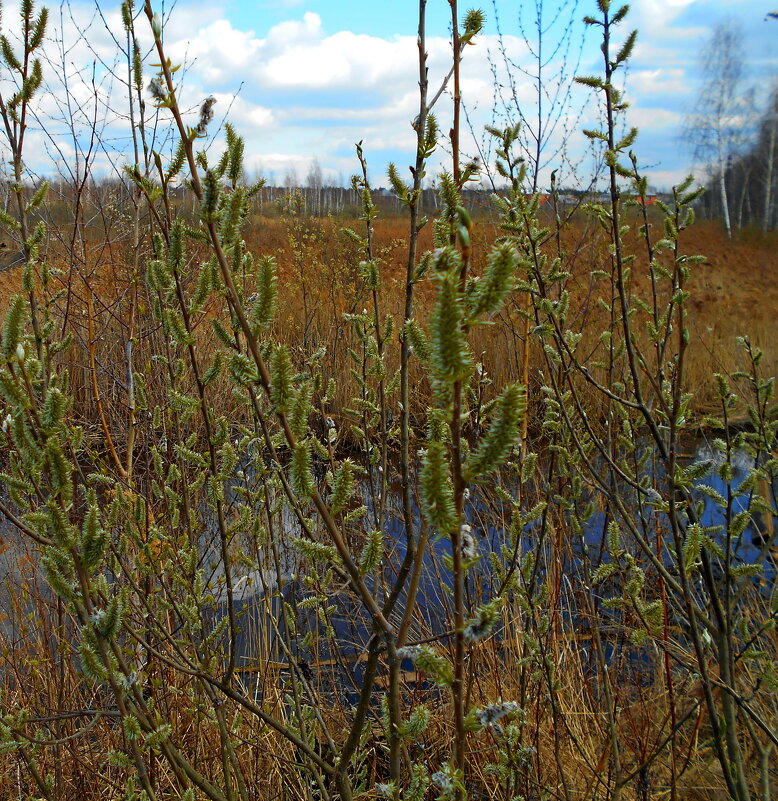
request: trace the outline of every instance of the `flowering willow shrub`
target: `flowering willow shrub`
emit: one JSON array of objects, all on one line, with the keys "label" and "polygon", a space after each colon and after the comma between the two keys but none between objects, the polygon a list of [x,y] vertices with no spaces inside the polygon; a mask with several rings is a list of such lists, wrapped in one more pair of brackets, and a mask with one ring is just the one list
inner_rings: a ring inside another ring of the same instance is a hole
[{"label": "flowering willow shrub", "polygon": [[[529,267],[521,288],[531,295],[531,319],[545,358],[540,387],[545,403],[543,426],[551,441],[553,471],[565,484],[557,499],[585,557],[579,568],[588,597],[583,608],[599,622],[592,629],[592,649],[598,665],[610,746],[610,765],[617,794],[632,776],[623,761],[625,741],[614,706],[618,685],[610,670],[603,630],[613,626],[638,646],[657,647],[662,654],[671,758],[667,784],[676,792],[681,771],[673,756],[677,734],[692,714],[707,715],[709,744],[720,765],[721,781],[730,797],[740,801],[770,794],[771,771],[766,762],[776,746],[775,710],[768,697],[775,685],[776,666],[773,634],[776,617],[775,572],[765,545],[773,535],[753,534],[759,548],[744,556],[744,532],[758,514],[774,515],[775,448],[778,429],[773,379],[761,375],[762,352],[747,339],[742,340],[747,369],[730,377],[718,375],[719,410],[704,423],[719,434],[711,444],[718,458],[686,463],[682,455],[691,433],[690,394],[684,372],[691,338],[687,306],[690,276],[706,259],[683,252],[682,234],[694,221],[694,203],[701,193],[689,178],[673,189],[671,204],[660,203],[657,223],[647,212],[648,185],[633,151],[637,129],[618,135],[618,116],[629,107],[615,81],[628,62],[638,36],[633,30],[617,48],[612,41],[629,8],[598,0],[598,16],[586,16],[585,23],[602,31],[604,74],[576,79],[602,96],[603,126],[584,133],[602,148],[610,186],[610,203],[586,208],[608,239],[608,254],[589,273],[604,323],[593,337],[571,327],[570,280],[562,247],[545,248],[555,232],[537,224],[537,199],[523,195],[521,161],[511,152],[517,137],[516,129],[496,130],[501,173],[511,182],[510,192],[497,200],[507,237]],[[589,557],[586,537],[594,522],[602,532],[599,560]],[[637,213],[637,235],[643,254],[627,250],[631,206]],[[733,465],[738,452],[747,454],[750,464],[742,484],[735,481]],[[737,402],[744,405],[749,424],[736,433],[730,425]],[[712,521],[704,518],[705,498],[716,509]],[[736,397],[732,380],[742,386],[743,398]],[[759,757],[749,762],[747,754],[752,747]],[[682,666],[683,680],[673,668]]]},{"label": "flowering willow shrub", "polygon": [[[2,708],[1,747],[24,765],[36,796],[59,800],[71,792],[57,768],[58,720],[75,712],[90,722],[67,737],[87,741],[97,726],[108,746],[99,782],[123,798],[243,801],[262,795],[265,775],[299,797],[350,799],[371,792],[393,799],[455,798],[486,791],[507,800],[544,791],[574,797],[576,777],[562,755],[584,750],[574,722],[582,710],[566,711],[560,598],[562,558],[548,559],[548,540],[576,539],[585,557],[567,570],[590,626],[596,759],[606,756],[591,778],[615,796],[663,757],[676,788],[676,766],[698,734],[693,715],[706,708],[711,740],[731,796],[744,801],[754,786],[742,744],[745,731],[768,766],[775,737],[763,691],[776,676],[769,640],[777,610],[743,604],[757,567],[738,565],[733,546],[747,523],[734,500],[770,510],[755,490],[773,474],[776,427],[771,382],[758,376],[760,353],[749,345],[751,391],[753,430],[715,441],[725,493],[702,483],[714,465],[679,465],[680,439],[689,426],[684,380],[686,281],[695,261],[680,250],[696,192],[685,182],[662,212],[663,237],[656,240],[647,216],[642,219],[652,297],[644,301],[632,289],[620,180],[628,180],[645,201],[646,185],[629,153],[637,132],[616,138],[616,112],[626,107],[612,77],[629,60],[634,34],[611,56],[612,30],[627,14],[599,1],[606,77],[583,80],[605,98],[606,124],[589,135],[604,146],[613,202],[589,210],[610,240],[606,260],[592,270],[606,316],[593,345],[572,327],[567,259],[558,238],[538,220],[539,197],[525,197],[516,128],[492,129],[508,191],[496,199],[504,235],[485,253],[477,276],[473,225],[461,192],[478,165],[459,163],[460,58],[483,26],[480,12],[452,13],[454,119],[451,169],[441,177],[441,208],[430,252],[417,254],[421,181],[440,136],[428,99],[423,2],[419,28],[420,108],[413,182],[406,186],[393,166],[388,179],[411,219],[403,320],[394,320],[382,307],[381,261],[373,243],[374,206],[364,150],[357,147],[362,228],[347,234],[363,253],[364,312],[349,316],[355,396],[343,413],[332,404],[339,387],[323,378],[321,349],[301,356],[284,343],[276,315],[279,285],[276,259],[250,253],[242,236],[257,188],[243,183],[243,139],[227,124],[225,151],[215,159],[199,148],[214,111],[209,97],[190,121],[178,102],[175,67],[165,56],[161,23],[148,3],[142,10],[154,36],[156,72],[146,90],[178,138],[170,159],[153,152],[126,171],[149,219],[147,250],[137,238],[133,260],[146,274],[132,313],[137,327],[120,349],[127,366],[119,407],[110,410],[100,380],[101,352],[91,294],[84,307],[93,420],[76,419],[66,353],[75,346],[60,335],[57,274],[38,254],[47,231],[28,224],[46,190],[28,196],[22,181],[25,107],[41,83],[34,56],[47,20],[23,5],[24,59],[3,44],[3,59],[19,76],[21,91],[4,108],[17,177],[18,210],[1,221],[25,240],[24,291],[9,306],[0,343],[3,434],[7,441],[2,512],[38,548],[40,563],[67,623],[57,629],[63,665],[78,665],[72,686],[77,709],[61,708],[43,722],[22,704]],[[527,390],[520,382],[501,387],[483,404],[484,377],[471,346],[474,330],[493,321],[520,292],[542,355],[539,453],[530,452],[526,436]],[[669,697],[671,736],[628,766],[618,683],[609,670],[605,628],[617,629],[631,645],[658,648]],[[501,503],[504,538],[489,554],[489,580],[475,592],[480,553],[475,498],[494,496]],[[426,562],[435,556],[446,631],[429,636],[419,587]],[[410,415],[410,359],[430,388],[430,404],[414,432]],[[401,548],[386,537],[394,472],[401,484]],[[694,492],[704,492],[724,511],[725,531],[703,526]],[[135,9],[124,3],[134,89],[145,83],[134,33]],[[587,553],[585,535],[598,507],[604,510],[600,562]],[[745,484],[734,486],[729,471],[738,447],[751,453],[755,464]],[[178,180],[197,203],[194,222],[176,211],[171,188]],[[338,663],[348,684],[329,686],[309,663]],[[698,694],[674,704],[674,659]],[[547,707],[554,760],[541,755],[540,699]],[[433,292],[429,315],[415,314],[413,287],[424,281]],[[341,623],[345,608],[364,642],[347,643]],[[729,379],[719,381],[724,421],[734,401]],[[262,644],[252,666],[243,664],[250,635]],[[491,677],[478,672],[489,658],[499,667]],[[408,662],[414,667],[414,695],[404,679]],[[661,461],[663,471],[645,472],[651,458]]]},{"label": "flowering willow shrub", "polygon": [[[525,404],[524,388],[511,384],[495,399],[485,432],[466,441],[463,435],[464,396],[476,370],[467,332],[501,308],[513,284],[519,256],[512,245],[500,244],[488,254],[486,271],[477,281],[469,275],[472,223],[459,194],[470,173],[456,168],[443,181],[444,214],[436,225],[436,245],[414,277],[434,282],[437,298],[427,330],[409,319],[405,332],[435,391],[418,483],[425,527],[451,543],[454,647],[407,645],[416,596],[413,579],[426,552],[424,542],[399,566],[383,542],[384,511],[373,521],[361,501],[359,476],[380,463],[380,482],[387,482],[387,398],[402,376],[388,383],[384,347],[392,335],[392,321],[377,307],[378,265],[371,257],[371,202],[364,169],[365,281],[375,298],[374,313],[352,318],[368,366],[356,406],[363,414],[363,437],[378,425],[378,451],[367,441],[364,467],[338,451],[338,433],[326,410],[334,387],[323,386],[313,358],[305,372],[296,370],[290,349],[272,335],[278,281],[273,258],[254,259],[240,236],[256,190],[243,184],[243,140],[226,125],[226,150],[214,163],[197,146],[212,116],[213,98],[205,99],[195,125],[188,125],[178,104],[173,65],[165,58],[160,21],[146,5],[159,65],[148,91],[158,108],[170,116],[180,141],[169,162],[152,153],[153,172],[138,164],[126,170],[149,209],[152,251],[145,258],[149,314],[143,334],[152,345],[152,373],[136,365],[128,347],[128,434],[110,429],[96,380],[93,399],[100,421],[99,433],[87,431],[69,415],[68,375],[51,315],[50,270],[35,257],[45,229],[26,236],[25,296],[14,297],[3,328],[1,381],[9,453],[4,478],[12,502],[4,513],[37,546],[50,587],[72,617],[79,669],[118,722],[119,737],[109,759],[128,797],[253,798],[246,760],[250,737],[275,731],[309,785],[345,799],[365,790],[364,745],[379,659],[388,661],[391,682],[383,698],[390,763],[384,793],[420,799],[431,781],[424,764],[408,762],[406,743],[422,736],[430,718],[426,708],[408,709],[398,683],[399,661],[405,657],[450,693],[454,708],[454,756],[431,778],[443,797],[464,793],[466,737],[517,712],[512,703],[482,710],[467,702],[464,683],[465,655],[489,637],[499,617],[500,597],[472,610],[463,592],[465,576],[475,561],[464,505],[469,486],[487,482],[512,454]],[[246,610],[238,603],[246,580],[266,582],[266,598],[281,586],[278,549],[294,547],[306,563],[304,608],[313,612],[331,638],[331,601],[344,593],[359,607],[371,633],[356,703],[336,730],[319,707],[319,698],[295,654],[313,644],[286,595],[275,598],[285,623],[274,630],[278,646],[293,670],[280,708],[257,696],[241,678],[239,660]],[[63,792],[37,769],[37,749],[27,740],[24,711],[4,717],[4,747],[18,751],[45,798]],[[221,758],[206,764],[196,758],[178,714],[214,737]],[[198,223],[192,226],[171,210],[170,186],[181,177],[199,204]],[[483,25],[480,13],[469,12],[460,31],[454,4],[455,80],[459,81],[459,57]],[[38,61],[20,94],[3,113],[17,125],[16,105],[28,102],[40,83]],[[438,139],[434,118],[429,115],[420,136],[421,161],[430,155]],[[4,223],[20,230],[42,199],[40,192]],[[26,27],[25,54],[39,46],[46,15]],[[285,510],[293,514],[293,536],[282,530]],[[134,9],[125,3],[123,20],[130,33]],[[404,201],[415,204],[414,187],[406,187]],[[325,466],[325,480],[316,477],[316,464]],[[87,343],[96,371],[95,342]]]}]

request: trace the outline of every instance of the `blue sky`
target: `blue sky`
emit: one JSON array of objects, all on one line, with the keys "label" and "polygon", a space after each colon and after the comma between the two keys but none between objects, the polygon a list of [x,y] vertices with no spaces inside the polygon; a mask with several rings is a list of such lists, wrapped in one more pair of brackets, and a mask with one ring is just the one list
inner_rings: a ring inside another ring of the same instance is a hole
[{"label": "blue sky", "polygon": [[[347,179],[357,168],[353,143],[363,140],[375,185],[385,183],[386,162],[392,160],[403,170],[413,159],[413,132],[409,124],[416,112],[416,1],[371,2],[353,0],[228,0],[220,4],[198,0],[178,0],[166,21],[166,42],[173,59],[186,65],[180,97],[195,118],[198,105],[210,93],[217,98],[214,148],[220,145],[218,123],[227,115],[245,137],[248,168],[279,183],[292,171],[302,180],[316,159],[327,180]],[[663,189],[679,179],[693,166],[690,152],[681,139],[681,125],[700,85],[699,54],[716,23],[737,20],[744,29],[747,77],[762,98],[778,75],[778,21],[764,21],[765,13],[778,7],[778,0],[635,0],[623,31],[639,28],[639,43],[627,79],[627,95],[632,104],[626,121],[641,128],[637,150],[652,182]],[[41,121],[63,115],[58,76],[70,74],[70,85],[89,107],[90,96],[99,98],[103,143],[95,168],[109,169],[121,160],[127,137],[120,62],[116,57],[112,33],[121,29],[117,4],[99,1],[102,17],[94,14],[94,4],[75,2],[71,17],[52,16],[53,36],[67,42],[66,57],[51,44],[50,92],[41,100]],[[519,26],[519,9],[524,7],[528,34],[534,35],[527,7],[535,0],[489,0],[482,5],[489,22],[474,47],[467,48],[463,70],[463,92],[476,140],[465,136],[467,149],[474,154],[482,140],[483,125],[493,119],[493,74],[489,63],[501,65],[495,19],[499,18],[505,49],[513,62],[512,77],[498,66],[499,81],[506,85],[513,80],[519,105],[531,119],[536,115],[534,87],[516,68],[533,66]],[[589,31],[581,49],[582,16],[596,13],[596,0],[546,0],[546,23],[551,21],[548,9],[561,9],[547,36],[546,51],[569,20],[573,20],[563,94],[569,84],[573,67],[587,74],[599,72],[601,58],[594,32]],[[576,89],[547,146],[548,163],[540,175],[542,183],[560,160],[561,131],[566,130],[568,163],[576,164],[582,180],[590,166],[580,129],[598,124],[598,104]],[[428,43],[431,86],[436,86],[450,65],[449,8],[447,0],[428,0]],[[63,164],[83,145],[83,136],[71,133],[60,136],[40,135],[30,141],[39,148],[36,169],[46,173],[45,157]],[[116,66],[116,76],[103,67],[97,92],[92,89],[90,67],[97,57],[98,63]],[[443,95],[437,109],[443,131],[448,130],[449,98]],[[148,42],[143,16],[138,22],[143,41]],[[437,166],[446,165],[445,147],[440,148]],[[6,24],[13,18],[11,5],[4,8]],[[559,68],[559,57],[548,66],[550,74]]]}]

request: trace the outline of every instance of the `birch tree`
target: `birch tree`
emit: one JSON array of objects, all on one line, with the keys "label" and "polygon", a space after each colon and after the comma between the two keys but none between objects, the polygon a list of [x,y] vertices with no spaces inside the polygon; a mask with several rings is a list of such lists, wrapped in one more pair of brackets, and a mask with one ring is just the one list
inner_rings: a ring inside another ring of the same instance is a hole
[{"label": "birch tree", "polygon": [[732,227],[728,194],[728,165],[731,158],[735,155],[743,127],[744,97],[742,93],[743,75],[743,35],[739,23],[731,20],[718,24],[713,30],[711,37],[702,54],[703,82],[694,108],[686,122],[686,135],[697,161],[710,166],[717,179],[717,188],[727,235],[731,239]]}]

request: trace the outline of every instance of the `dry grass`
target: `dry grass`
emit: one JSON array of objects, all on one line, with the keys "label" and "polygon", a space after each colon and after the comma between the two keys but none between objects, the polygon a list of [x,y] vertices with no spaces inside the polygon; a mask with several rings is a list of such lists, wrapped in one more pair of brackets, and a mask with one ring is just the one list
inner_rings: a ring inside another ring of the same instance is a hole
[{"label": "dry grass", "polygon": [[[342,315],[357,312],[370,305],[359,275],[360,252],[340,231],[345,224],[361,232],[362,221],[297,217],[253,217],[246,233],[247,247],[256,256],[273,255],[279,264],[279,311],[272,335],[290,345],[302,369],[311,353],[323,346],[327,351],[322,363],[326,377],[336,377],[339,389],[333,411],[346,407],[355,390],[349,371],[348,348],[354,345],[353,335]],[[694,393],[693,408],[700,413],[710,411],[715,401],[714,372],[730,373],[742,366],[737,337],[747,335],[764,351],[763,369],[766,375],[778,374],[778,283],[773,279],[778,266],[774,239],[743,236],[730,243],[716,223],[704,222],[683,233],[684,252],[705,254],[707,262],[695,268],[690,281],[689,322],[692,338],[686,364],[687,388]],[[100,368],[121,364],[120,350],[131,310],[140,324],[150,326],[149,300],[145,296],[142,276],[132,274],[126,243],[95,241],[83,262],[70,269],[63,254],[50,253],[50,262],[66,270],[59,280],[69,293],[60,303],[60,315],[66,310],[77,342],[71,367],[77,399],[88,403],[89,392],[77,390],[88,380],[89,368],[82,360],[88,338],[86,319],[89,293],[93,293],[94,335],[99,341]],[[591,269],[607,268],[607,246],[596,230],[580,221],[563,229],[561,243],[570,279],[567,284],[572,296],[570,326],[583,332],[594,353],[604,316],[595,303],[604,286],[590,276]],[[474,331],[472,345],[496,387],[520,378],[524,347],[521,313],[525,300],[517,297],[490,326]],[[404,298],[407,222],[401,217],[379,218],[375,225],[375,247],[382,264],[381,304],[400,324]],[[488,247],[500,233],[495,223],[481,218],[474,237],[475,272],[482,266]],[[644,299],[650,299],[649,281],[640,262],[641,242],[631,242],[628,234],[627,244],[639,255],[633,271],[633,292]],[[0,273],[0,304],[20,289],[21,268],[15,267]],[[422,320],[431,303],[432,288],[423,281],[416,286],[416,309]],[[427,389],[420,375],[415,375],[416,399],[420,410],[426,405]],[[534,341],[529,343],[532,368],[540,367],[542,354]],[[421,231],[421,251],[431,247],[431,225]],[[387,356],[390,370],[398,367],[398,348],[389,348]],[[552,241],[546,247],[552,252],[557,245]],[[196,248],[190,260],[197,265]],[[114,384],[122,379],[114,374]]]},{"label": "dry grass", "polygon": [[[612,797],[611,742],[601,683],[592,652],[592,634],[582,627],[563,626],[541,638],[538,659],[529,659],[527,633],[514,624],[523,614],[506,608],[503,635],[474,653],[468,668],[472,704],[515,698],[526,711],[521,720],[521,743],[526,753],[513,790],[537,799],[542,788],[570,801]],[[17,608],[12,612],[20,627],[2,642],[3,701],[6,708],[25,708],[38,723],[37,737],[60,744],[39,751],[37,767],[41,774],[56,775],[61,798],[87,801],[124,799],[123,770],[110,764],[109,751],[126,749],[126,741],[106,699],[76,670],[77,657],[66,648],[67,639],[54,631],[72,625],[33,583],[22,592],[20,582]],[[667,745],[671,707],[659,664],[646,663],[622,640],[612,668],[621,763],[624,774],[634,776],[620,797],[634,801],[669,798],[671,759]],[[228,703],[226,708],[242,769],[251,782],[251,797],[263,801],[279,798],[306,800],[318,797],[292,746]],[[208,775],[219,754],[218,728],[207,703],[182,674],[160,667],[151,674],[149,695],[175,729],[176,745],[196,768]],[[698,706],[699,688],[686,677],[676,685],[676,715],[689,721],[672,743],[679,801],[719,801],[723,798],[721,772],[711,752],[705,715]],[[432,712],[431,725],[411,747],[413,756],[434,769],[450,756],[439,745],[451,741],[451,715],[440,691],[406,673],[402,691],[410,710],[423,702]],[[241,674],[247,690],[262,700],[263,708],[283,721],[289,712],[288,673],[273,656],[260,652],[256,658],[257,671]],[[500,752],[491,730],[469,740],[470,798],[505,798],[491,767]],[[333,693],[326,666],[313,667],[316,702],[337,742],[346,733],[349,710]],[[373,783],[384,780],[386,768],[378,706],[361,752],[365,773],[365,798],[374,798]],[[35,796],[36,788],[16,754],[0,754],[0,792],[8,799]],[[161,760],[150,760],[155,786],[175,794],[175,781]],[[550,686],[543,664],[552,666],[554,690]],[[70,710],[58,720],[54,710]]]}]

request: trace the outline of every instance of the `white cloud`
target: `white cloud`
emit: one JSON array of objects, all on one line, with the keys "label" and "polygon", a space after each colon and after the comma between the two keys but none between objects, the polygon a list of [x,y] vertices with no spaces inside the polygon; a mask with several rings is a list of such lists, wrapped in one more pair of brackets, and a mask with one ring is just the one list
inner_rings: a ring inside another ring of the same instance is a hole
[{"label": "white cloud", "polygon": [[373,89],[385,94],[388,88],[387,82],[403,77],[408,65],[413,63],[415,43],[406,37],[393,42],[344,31],[322,39],[314,43],[295,43],[283,51],[273,55],[259,69],[259,73],[268,86],[281,88],[322,89]]},{"label": "white cloud", "polygon": [[639,128],[644,135],[649,131],[664,130],[675,126],[679,126],[683,121],[683,115],[676,112],[662,109],[650,108],[638,108],[630,109],[627,119],[630,124]]},{"label": "white cloud", "polygon": [[[238,30],[226,19],[217,20],[198,30],[187,38],[168,40],[168,46],[175,60],[191,62],[191,71],[205,81],[218,84],[251,81],[256,90],[294,89],[308,92],[312,89],[351,90],[370,89],[386,95],[397,89],[399,80],[413,79],[417,69],[416,41],[411,36],[388,39],[345,31],[326,35],[319,15],[307,11],[301,20],[283,22],[271,28],[265,38],[257,38],[252,30]],[[450,48],[445,39],[429,39],[430,62],[443,61]]]},{"label": "white cloud", "polygon": [[230,121],[239,129],[245,128],[253,132],[266,131],[277,126],[276,115],[271,109],[248,101],[240,96],[229,95],[225,93],[212,93],[217,101],[218,117],[223,113],[227,113]]},{"label": "white cloud", "polygon": [[655,99],[659,97],[664,98],[671,96],[688,94],[689,89],[684,80],[684,71],[679,68],[658,67],[651,69],[640,69],[631,72],[629,76],[629,92],[637,98]]},{"label": "white cloud", "polygon": [[648,35],[658,30],[663,30],[665,34],[671,36],[675,34],[672,23],[691,6],[700,0],[642,0],[631,5],[631,14],[623,26],[631,28],[638,28],[644,35]]},{"label": "white cloud", "polygon": [[680,168],[673,170],[653,170],[651,173],[651,187],[661,191],[668,191],[674,186],[681,184],[686,177],[690,174],[690,168]]}]

